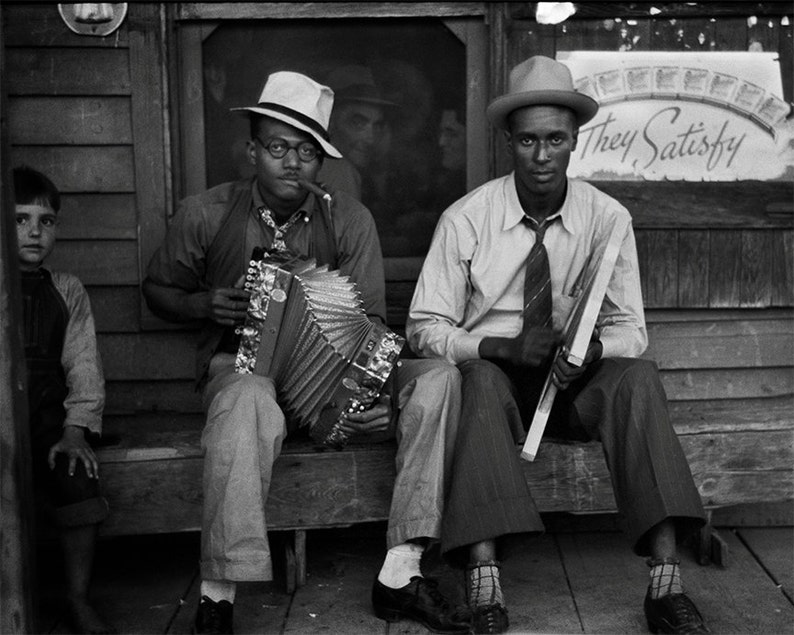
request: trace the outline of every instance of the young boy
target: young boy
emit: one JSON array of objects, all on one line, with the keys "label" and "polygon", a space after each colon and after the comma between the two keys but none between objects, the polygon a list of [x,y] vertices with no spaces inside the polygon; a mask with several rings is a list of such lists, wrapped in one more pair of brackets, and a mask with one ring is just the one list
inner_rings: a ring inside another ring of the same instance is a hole
[{"label": "young boy", "polygon": [[28,167],[14,168],[15,210],[22,292],[24,341],[28,375],[28,394],[35,495],[44,497],[42,506],[57,528],[64,553],[67,607],[76,633],[101,633],[114,632],[89,604],[88,593],[98,525],[108,514],[107,502],[100,496],[98,482],[98,461],[87,438],[101,432],[104,397],[104,380],[96,343],[94,323],[86,290],[74,275],[47,271],[42,265],[54,248],[60,199],[58,190],[46,176]]}]

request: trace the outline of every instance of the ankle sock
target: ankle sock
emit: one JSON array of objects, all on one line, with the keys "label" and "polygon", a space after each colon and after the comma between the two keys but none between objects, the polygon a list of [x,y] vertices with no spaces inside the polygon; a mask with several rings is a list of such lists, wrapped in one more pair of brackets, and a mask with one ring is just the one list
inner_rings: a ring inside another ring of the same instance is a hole
[{"label": "ankle sock", "polygon": [[500,563],[496,561],[485,561],[469,565],[467,569],[468,585],[468,602],[470,607],[486,606],[496,604],[504,606],[504,602],[500,582]]},{"label": "ankle sock", "polygon": [[420,565],[424,547],[414,543],[403,543],[388,550],[383,564],[378,576],[378,581],[389,588],[396,589],[403,587],[410,583],[412,577],[422,575]]},{"label": "ankle sock", "polygon": [[225,600],[233,604],[235,599],[236,591],[236,583],[232,581],[218,580],[202,580],[200,588],[200,597],[206,597],[215,602]]},{"label": "ankle sock", "polygon": [[680,575],[679,560],[674,558],[665,558],[663,559],[650,559],[646,562],[650,568],[650,595],[652,599],[657,599],[670,594],[683,593],[683,589]]}]

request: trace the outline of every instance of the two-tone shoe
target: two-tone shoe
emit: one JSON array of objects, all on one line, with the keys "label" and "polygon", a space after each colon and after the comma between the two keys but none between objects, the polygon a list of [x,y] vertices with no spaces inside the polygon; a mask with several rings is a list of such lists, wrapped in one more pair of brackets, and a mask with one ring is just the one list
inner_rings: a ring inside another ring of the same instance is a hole
[{"label": "two-tone shoe", "polygon": [[390,588],[375,580],[372,591],[372,604],[376,616],[388,622],[395,622],[403,618],[408,618],[420,623],[432,632],[439,633],[467,633],[471,630],[469,622],[456,614],[453,608],[439,590],[435,580],[414,575],[408,585],[397,589]]},{"label": "two-tone shoe", "polygon": [[233,635],[233,604],[225,600],[215,602],[206,596],[202,596],[198,608],[192,633],[201,634],[226,635]]},{"label": "two-tone shoe", "polygon": [[710,633],[700,613],[690,598],[684,593],[669,594],[657,599],[651,599],[649,588],[644,601],[644,610],[649,630],[653,633],[696,634]]},{"label": "two-tone shoe", "polygon": [[489,634],[503,633],[507,631],[509,627],[509,622],[507,610],[502,604],[496,603],[485,606],[481,606],[472,608],[472,632],[476,634]]}]

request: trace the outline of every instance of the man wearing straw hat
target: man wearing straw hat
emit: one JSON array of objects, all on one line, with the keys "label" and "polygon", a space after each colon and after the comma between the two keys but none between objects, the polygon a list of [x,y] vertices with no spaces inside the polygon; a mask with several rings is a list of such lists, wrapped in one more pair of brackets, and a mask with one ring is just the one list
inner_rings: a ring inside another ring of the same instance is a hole
[{"label": "man wearing straw hat", "polygon": [[[283,70],[269,75],[257,105],[233,109],[250,117],[251,138],[247,143],[247,155],[257,174],[252,178],[220,185],[182,201],[160,249],[151,258],[143,288],[147,303],[158,316],[175,321],[199,321],[204,324],[197,351],[197,373],[207,417],[202,436],[204,459],[201,564],[201,598],[195,622],[196,633],[231,633],[236,582],[273,579],[265,510],[273,464],[291,427],[276,399],[275,383],[268,377],[233,372],[239,340],[234,327],[245,320],[249,294],[240,287],[254,246],[271,252],[288,251],[338,270],[356,283],[366,312],[372,320],[385,321],[383,264],[374,222],[367,208],[343,192],[324,192],[315,181],[324,158],[338,159],[342,154],[330,143],[327,130],[334,92],[304,75]],[[446,470],[445,457],[450,455],[459,414],[459,371],[443,360],[406,360],[398,367],[392,399],[398,409],[396,475],[387,536],[388,553],[372,589],[376,614],[391,621],[408,616],[439,632],[466,632],[468,625],[452,618],[452,610],[432,581],[421,576],[420,560],[427,541],[440,537]],[[343,430],[348,435],[391,430],[391,399],[384,397],[368,411],[347,414]]]},{"label": "man wearing straw hat", "polygon": [[[412,301],[407,327],[410,344],[421,356],[451,360],[461,369],[463,403],[442,533],[442,553],[466,566],[468,595],[475,633],[495,633],[507,631],[509,619],[500,583],[499,542],[504,535],[544,530],[522,469],[516,444],[524,438],[550,367],[559,390],[546,429],[555,437],[602,441],[617,503],[636,554],[648,558],[651,579],[643,601],[647,624],[653,632],[708,633],[699,612],[681,586],[676,539],[701,527],[706,519],[685,458],[669,420],[665,394],[654,362],[638,359],[647,343],[635,241],[627,209],[587,183],[568,179],[566,173],[580,127],[596,115],[598,103],[574,90],[570,72],[562,63],[537,55],[516,66],[511,72],[508,93],[494,100],[486,110],[490,121],[504,132],[515,171],[480,187],[447,208],[439,223]],[[619,254],[583,365],[577,368],[552,355],[561,342],[561,330],[572,307],[576,283],[589,255],[609,238],[607,230],[619,218],[624,227]]]}]

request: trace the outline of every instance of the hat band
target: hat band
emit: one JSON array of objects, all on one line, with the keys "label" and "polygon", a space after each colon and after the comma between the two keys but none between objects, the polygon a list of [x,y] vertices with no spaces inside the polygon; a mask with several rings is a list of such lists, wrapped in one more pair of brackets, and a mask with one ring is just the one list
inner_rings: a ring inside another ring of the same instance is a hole
[{"label": "hat band", "polygon": [[323,139],[330,142],[330,138],[327,131],[316,121],[310,117],[292,109],[272,102],[260,102],[257,106],[268,109],[290,117],[294,119],[318,134]]}]

